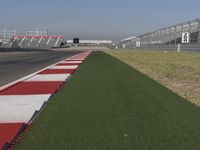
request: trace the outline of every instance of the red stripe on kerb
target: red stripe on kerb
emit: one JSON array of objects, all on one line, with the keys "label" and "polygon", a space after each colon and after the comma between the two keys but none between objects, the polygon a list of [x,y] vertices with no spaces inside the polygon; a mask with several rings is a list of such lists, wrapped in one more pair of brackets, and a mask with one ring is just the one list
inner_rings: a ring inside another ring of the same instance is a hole
[{"label": "red stripe on kerb", "polygon": [[71,74],[77,69],[50,69],[46,70],[38,74]]},{"label": "red stripe on kerb", "polygon": [[22,82],[12,87],[7,89],[7,90],[1,92],[0,95],[23,95],[40,94],[52,94],[56,92],[60,87],[61,86],[65,83],[63,82]]},{"label": "red stripe on kerb", "polygon": [[84,61],[86,59],[66,59],[68,60],[64,60],[67,61]]},{"label": "red stripe on kerb", "polygon": [[0,125],[0,149],[3,149],[4,144],[8,143],[9,145],[19,133],[22,128],[23,128],[24,124],[22,123],[3,123],[1,124]]},{"label": "red stripe on kerb", "polygon": [[57,66],[65,66],[76,65],[80,65],[82,63],[61,63],[56,65]]}]

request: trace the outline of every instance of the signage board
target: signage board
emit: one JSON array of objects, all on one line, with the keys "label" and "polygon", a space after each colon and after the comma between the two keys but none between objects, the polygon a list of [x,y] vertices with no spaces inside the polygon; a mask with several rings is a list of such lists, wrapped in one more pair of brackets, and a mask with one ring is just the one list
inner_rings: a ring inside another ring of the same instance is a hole
[{"label": "signage board", "polygon": [[190,36],[189,32],[186,32],[182,33],[182,42],[183,44],[187,44],[190,43]]}]

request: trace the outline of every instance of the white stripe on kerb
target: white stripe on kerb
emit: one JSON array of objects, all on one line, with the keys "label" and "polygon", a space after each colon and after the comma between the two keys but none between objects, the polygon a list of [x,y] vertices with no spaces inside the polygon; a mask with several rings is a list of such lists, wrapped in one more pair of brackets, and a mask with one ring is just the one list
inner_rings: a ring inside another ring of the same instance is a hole
[{"label": "white stripe on kerb", "polygon": [[24,123],[28,123],[31,118],[37,109],[39,111],[45,102],[49,99],[51,95],[47,94],[49,95],[25,95],[7,96],[0,96],[0,123],[17,123],[19,122]]},{"label": "white stripe on kerb", "polygon": [[86,59],[78,59],[77,59],[70,58],[66,60],[70,61],[84,61]]},{"label": "white stripe on kerb", "polygon": [[41,74],[42,75],[38,74],[40,75],[36,75],[24,81],[26,82],[30,82],[30,81],[32,82],[37,81],[35,82],[40,81],[63,81],[63,82],[71,75],[69,74],[43,74],[45,75]]},{"label": "white stripe on kerb", "polygon": [[82,61],[73,61],[69,60],[71,61],[64,61],[62,62],[68,64],[73,63],[82,63]]},{"label": "white stripe on kerb", "polygon": [[55,66],[49,69],[75,69],[79,66],[75,65],[72,65],[74,66]]}]

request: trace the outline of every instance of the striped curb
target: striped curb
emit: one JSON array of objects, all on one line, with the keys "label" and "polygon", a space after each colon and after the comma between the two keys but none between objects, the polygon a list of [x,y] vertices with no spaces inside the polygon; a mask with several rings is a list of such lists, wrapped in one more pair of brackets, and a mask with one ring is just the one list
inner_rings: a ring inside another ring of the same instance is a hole
[{"label": "striped curb", "polygon": [[92,51],[87,51],[71,57],[41,70],[37,72],[13,82],[2,87],[0,87],[0,149],[5,150],[11,148],[11,145],[14,145],[17,139],[34,120],[45,105],[47,104],[50,97],[58,91],[60,87],[64,85],[64,84],[79,66],[88,56]]}]

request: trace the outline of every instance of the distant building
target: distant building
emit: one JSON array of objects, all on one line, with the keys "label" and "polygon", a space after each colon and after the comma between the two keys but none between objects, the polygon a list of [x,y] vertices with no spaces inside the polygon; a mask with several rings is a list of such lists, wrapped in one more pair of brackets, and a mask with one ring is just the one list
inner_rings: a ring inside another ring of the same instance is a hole
[{"label": "distant building", "polygon": [[118,46],[118,48],[128,49],[132,47],[133,45],[131,44],[135,41],[136,37],[137,36],[134,36],[124,39],[121,40]]},{"label": "distant building", "polygon": [[[101,46],[108,47],[112,46],[113,42],[114,41],[108,40],[79,40],[79,42],[78,46]],[[67,44],[71,45],[75,44],[73,40],[67,40]]]}]

